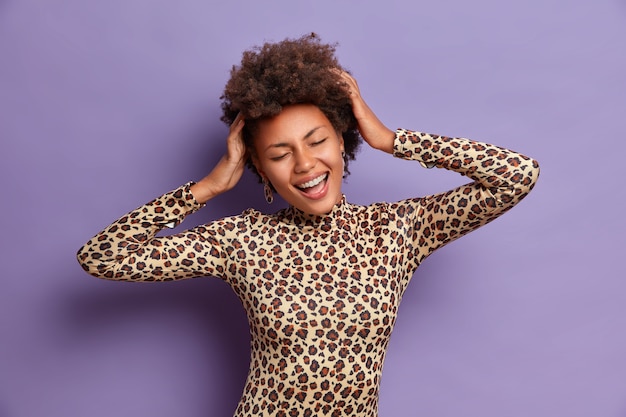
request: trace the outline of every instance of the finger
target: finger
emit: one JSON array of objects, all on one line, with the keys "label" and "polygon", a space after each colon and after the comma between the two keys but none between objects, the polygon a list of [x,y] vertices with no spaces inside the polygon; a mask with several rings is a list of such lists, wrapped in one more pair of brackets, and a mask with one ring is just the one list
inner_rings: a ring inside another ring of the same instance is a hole
[{"label": "finger", "polygon": [[242,123],[244,122],[244,118],[241,112],[239,112],[235,118],[230,126],[231,133],[234,130],[242,128]]},{"label": "finger", "polygon": [[341,82],[344,83],[346,91],[352,98],[360,96],[360,91],[356,79],[348,73],[342,70],[339,74],[341,78]]},{"label": "finger", "polygon": [[241,157],[245,154],[246,148],[243,137],[243,128],[245,124],[243,117],[238,116],[233,123],[230,128],[229,134],[227,138],[227,144],[228,152],[232,155],[237,155]]},{"label": "finger", "polygon": [[355,86],[357,85],[356,79],[350,74],[348,72],[344,71],[340,71],[339,73],[342,79],[350,84],[350,85]]},{"label": "finger", "polygon": [[345,83],[351,84],[351,82],[350,82],[352,79],[348,73],[344,70],[342,70],[338,68],[330,68],[330,71],[339,77],[339,81],[337,81],[338,84]]},{"label": "finger", "polygon": [[239,125],[243,118],[241,112],[239,112],[233,121],[231,125],[231,127],[236,127]]}]

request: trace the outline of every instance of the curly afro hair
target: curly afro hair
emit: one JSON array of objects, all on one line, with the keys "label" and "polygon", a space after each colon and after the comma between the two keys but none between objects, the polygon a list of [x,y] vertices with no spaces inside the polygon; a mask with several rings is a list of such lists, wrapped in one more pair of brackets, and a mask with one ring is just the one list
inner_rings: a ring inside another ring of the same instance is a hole
[{"label": "curly afro hair", "polygon": [[[230,126],[238,113],[242,113],[245,119],[243,138],[249,152],[254,152],[253,140],[259,121],[275,116],[281,112],[284,106],[295,104],[314,104],[325,114],[335,130],[343,135],[345,152],[344,161],[344,177],[348,175],[348,162],[354,159],[361,140],[357,127],[357,122],[352,111],[350,99],[344,84],[332,69],[344,70],[338,62],[334,54],[336,45],[322,43],[318,35],[312,33],[296,39],[288,39],[275,43],[267,43],[244,52],[240,66],[233,66],[230,78],[221,97],[223,114],[221,120]],[[249,157],[245,164],[258,175]]]}]

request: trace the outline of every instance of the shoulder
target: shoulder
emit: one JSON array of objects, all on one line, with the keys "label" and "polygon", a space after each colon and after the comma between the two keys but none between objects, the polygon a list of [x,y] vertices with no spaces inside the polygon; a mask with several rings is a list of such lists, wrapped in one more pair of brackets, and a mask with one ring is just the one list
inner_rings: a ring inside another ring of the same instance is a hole
[{"label": "shoulder", "polygon": [[233,238],[246,234],[255,229],[260,229],[265,225],[269,224],[276,215],[269,214],[265,214],[255,209],[249,208],[239,214],[223,217],[198,226],[194,230],[202,235]]}]

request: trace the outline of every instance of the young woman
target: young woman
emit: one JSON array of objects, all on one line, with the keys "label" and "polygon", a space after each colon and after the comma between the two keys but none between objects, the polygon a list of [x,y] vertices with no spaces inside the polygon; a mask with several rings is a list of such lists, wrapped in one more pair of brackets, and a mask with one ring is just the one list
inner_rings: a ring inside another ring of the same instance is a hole
[{"label": "young woman", "polygon": [[[247,313],[251,335],[251,360],[248,378],[235,416],[376,416],[382,365],[402,295],[419,264],[436,249],[498,217],[525,197],[535,184],[539,171],[536,161],[515,152],[484,143],[405,130],[391,131],[377,118],[361,97],[356,81],[336,62],[333,45],[322,44],[314,34],[245,51],[241,65],[233,69],[223,97],[224,121],[230,124],[226,153],[210,173],[197,183],[188,183],[124,215],[86,243],[78,252],[78,260],[87,272],[97,277],[114,280],[157,281],[212,275],[225,280],[236,293]],[[362,137],[369,146],[400,158],[414,160],[426,168],[437,167],[455,171],[472,179],[469,184],[432,196],[362,206],[349,203],[342,193],[342,180]],[[162,228],[175,226],[210,199],[232,188],[239,180],[246,164],[258,174],[269,203],[276,191],[290,206],[271,215],[253,209],[170,236],[154,237]]]}]

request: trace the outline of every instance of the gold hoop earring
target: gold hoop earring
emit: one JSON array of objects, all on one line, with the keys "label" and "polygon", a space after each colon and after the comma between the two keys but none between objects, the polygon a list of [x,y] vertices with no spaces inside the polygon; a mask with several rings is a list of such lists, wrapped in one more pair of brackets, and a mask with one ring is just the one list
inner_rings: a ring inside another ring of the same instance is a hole
[{"label": "gold hoop earring", "polygon": [[271,187],[267,178],[263,177],[262,182],[263,184],[264,196],[267,203],[270,204],[273,202],[273,193]]}]

